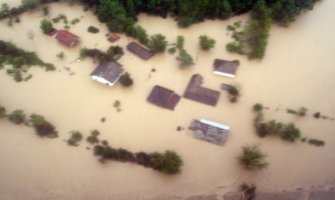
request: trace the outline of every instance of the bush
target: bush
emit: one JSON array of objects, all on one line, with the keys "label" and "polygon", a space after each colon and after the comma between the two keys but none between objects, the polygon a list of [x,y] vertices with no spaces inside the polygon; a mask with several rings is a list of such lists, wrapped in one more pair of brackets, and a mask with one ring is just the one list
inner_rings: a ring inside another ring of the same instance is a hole
[{"label": "bush", "polygon": [[123,74],[120,78],[120,81],[121,85],[125,87],[129,87],[133,85],[133,80],[130,76],[130,74],[126,72],[127,73]]},{"label": "bush", "polygon": [[180,66],[181,68],[185,68],[186,67],[194,64],[193,59],[190,54],[187,53],[186,50],[182,49],[179,52],[179,54],[176,59],[180,62]]},{"label": "bush", "polygon": [[70,132],[71,136],[69,140],[67,140],[68,145],[72,146],[76,146],[80,145],[78,144],[82,139],[83,138],[82,134],[78,131],[72,131]]},{"label": "bush", "polygon": [[161,34],[157,34],[152,36],[151,35],[148,45],[149,48],[152,52],[157,53],[164,52],[167,46],[167,44],[166,37]]},{"label": "bush", "polygon": [[99,142],[98,135],[101,133],[97,130],[92,130],[91,133],[91,135],[86,138],[86,141],[91,144],[95,144]]},{"label": "bush", "polygon": [[214,39],[210,38],[206,35],[201,35],[199,38],[199,42],[201,49],[207,51],[211,49],[212,48],[214,48],[216,41]]},{"label": "bush", "polygon": [[48,34],[49,33],[53,30],[53,26],[51,22],[45,19],[43,19],[40,24],[40,27],[44,34]]},{"label": "bush", "polygon": [[13,123],[18,125],[24,123],[25,121],[25,117],[26,117],[23,111],[24,110],[16,110],[14,111],[10,114],[8,119]]},{"label": "bush", "polygon": [[56,130],[54,125],[53,125],[44,118],[43,116],[35,114],[32,114],[30,117],[30,122],[33,126],[34,127],[37,134],[38,135],[41,137],[43,137],[54,138],[58,136],[58,134]]},{"label": "bush", "polygon": [[98,33],[100,30],[97,28],[93,26],[89,26],[87,30],[88,32],[93,33]]},{"label": "bush", "polygon": [[316,112],[313,116],[315,117],[313,118],[319,119],[321,117],[321,113],[320,112]]},{"label": "bush", "polygon": [[240,162],[246,169],[251,170],[261,170],[267,167],[268,165],[269,164],[265,161],[266,155],[263,153],[261,151],[258,147],[259,146],[246,146],[242,148],[243,152],[241,156],[239,158]]},{"label": "bush", "polygon": [[253,110],[256,112],[262,112],[264,107],[263,106],[262,104],[258,103],[257,103],[253,106]]}]

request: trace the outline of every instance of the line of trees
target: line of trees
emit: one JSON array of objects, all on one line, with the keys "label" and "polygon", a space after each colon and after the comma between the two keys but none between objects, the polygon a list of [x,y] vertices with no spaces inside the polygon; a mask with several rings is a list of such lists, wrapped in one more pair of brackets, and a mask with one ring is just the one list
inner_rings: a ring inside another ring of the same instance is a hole
[{"label": "line of trees", "polygon": [[154,152],[156,153],[147,153],[143,152],[133,153],[125,149],[121,148],[116,149],[110,146],[106,142],[101,145],[95,145],[94,150],[94,154],[99,157],[100,157],[101,161],[110,160],[114,160],[124,162],[131,162],[148,167],[163,173],[168,174],[175,174],[180,172],[180,168],[183,164],[181,158],[176,152],[172,151],[166,151],[163,153]]},{"label": "line of trees", "polygon": [[24,80],[27,80],[33,76],[28,74],[25,78],[24,75],[27,74],[28,70],[30,67],[35,65],[39,66],[43,68],[47,71],[51,71],[55,70],[54,64],[46,63],[43,61],[37,56],[35,52],[32,52],[24,50],[20,48],[9,42],[7,42],[0,40],[0,68],[6,65],[11,67],[7,70],[7,74],[8,74],[14,78],[17,82],[20,82]]}]

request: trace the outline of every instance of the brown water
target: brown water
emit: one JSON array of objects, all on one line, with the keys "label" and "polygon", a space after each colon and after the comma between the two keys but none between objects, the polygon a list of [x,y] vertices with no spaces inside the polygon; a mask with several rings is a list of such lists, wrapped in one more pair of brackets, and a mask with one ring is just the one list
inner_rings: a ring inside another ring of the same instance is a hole
[{"label": "brown water", "polygon": [[[226,30],[226,25],[239,20],[245,20],[247,16],[236,17],[227,21],[209,21],[195,25],[188,29],[178,29],[172,19],[163,19],[141,15],[138,23],[146,28],[149,34],[161,33],[165,35],[170,43],[175,42],[176,35],[185,35],[185,48],[196,59],[196,64],[189,69],[180,70],[174,55],[167,54],[157,55],[148,61],[143,61],[128,52],[120,61],[132,76],[135,82],[134,87],[125,89],[118,85],[112,88],[101,85],[91,80],[89,75],[96,65],[88,59],[79,63],[72,63],[78,56],[80,47],[67,49],[59,45],[56,40],[42,34],[39,28],[41,12],[26,14],[21,17],[21,23],[8,28],[5,21],[0,22],[0,39],[9,40],[21,47],[35,52],[45,61],[54,63],[58,70],[54,72],[45,72],[37,68],[32,70],[34,77],[27,83],[16,83],[1,70],[0,75],[1,86],[0,95],[1,103],[9,109],[22,108],[28,113],[35,112],[43,115],[55,124],[60,134],[60,138],[55,140],[39,139],[31,129],[13,125],[3,120],[0,125],[1,129],[0,199],[143,199],[165,195],[185,196],[196,193],[221,192],[232,190],[243,181],[255,181],[260,189],[277,190],[291,189],[300,186],[307,188],[335,184],[334,121],[316,120],[312,117],[298,118],[285,113],[286,108],[297,108],[305,105],[310,111],[310,115],[318,111],[328,116],[335,117],[334,91],[335,87],[335,57],[331,54],[334,46],[335,22],[329,20],[334,16],[335,1],[324,1],[316,5],[315,10],[302,15],[289,29],[273,26],[266,56],[262,62],[252,61],[225,51],[225,45],[230,39]],[[85,149],[88,145],[84,142],[77,148],[67,146],[63,140],[68,138],[70,130],[79,130],[87,135],[91,129],[99,129],[102,133],[101,138],[108,139],[113,147],[123,147],[133,151],[163,151],[172,148],[182,156],[184,163],[181,175],[166,176],[140,166],[125,163],[111,162],[103,165],[96,161],[91,151]],[[174,111],[165,110],[147,103],[146,98],[154,85],[159,84],[182,94],[193,73],[199,73],[205,77],[204,86],[218,90],[221,83],[235,83],[240,86],[242,95],[238,103],[230,104],[225,93],[222,93],[217,107],[211,107],[183,98]],[[250,107],[257,101],[272,108],[265,113],[267,118],[296,123],[305,136],[326,140],[326,147],[319,148],[302,143],[288,144],[276,138],[259,139],[255,134],[252,126],[253,114]],[[69,20],[79,17],[82,21],[70,29],[72,33],[79,35],[82,39],[81,47],[107,49],[110,44],[105,39],[107,29],[90,14],[82,11],[82,7],[70,7],[65,4],[54,4],[51,8],[51,18],[63,12]],[[189,132],[176,132],[176,126],[187,127],[193,118],[205,118],[227,124],[232,128],[227,144],[222,147],[196,140],[189,136]],[[260,143],[262,149],[268,154],[269,168],[261,172],[247,172],[240,167],[237,158],[241,152],[241,145]],[[236,78],[232,79],[213,75],[211,66],[214,58],[239,59],[241,63]],[[207,34],[217,40],[216,48],[208,52],[201,52],[198,47],[198,36],[202,34]],[[91,34],[86,31],[90,24],[100,28],[100,34]],[[132,39],[123,36],[116,44],[124,46]],[[113,106],[114,100],[120,100],[122,112],[117,112]],[[67,56],[62,62],[55,55],[62,51]],[[28,40],[27,32],[33,32],[35,36],[34,40]],[[64,67],[68,67],[77,74],[70,76]],[[158,70],[147,79],[152,68]],[[105,123],[99,122],[103,116],[107,119]],[[63,28],[59,23],[55,28]]]}]

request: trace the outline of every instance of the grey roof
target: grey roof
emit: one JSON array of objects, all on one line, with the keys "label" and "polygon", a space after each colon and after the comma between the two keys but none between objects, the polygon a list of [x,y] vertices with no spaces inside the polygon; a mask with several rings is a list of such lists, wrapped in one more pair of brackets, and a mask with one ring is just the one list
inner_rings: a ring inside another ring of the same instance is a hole
[{"label": "grey roof", "polygon": [[110,62],[103,62],[99,64],[96,68],[91,74],[91,76],[96,76],[104,79],[113,84],[114,83],[115,83],[124,72],[124,70],[120,64],[116,62],[112,61],[108,61]]},{"label": "grey roof", "polygon": [[224,144],[227,138],[228,134],[230,128],[228,126],[207,120],[203,119],[199,120],[193,120],[189,128],[191,130],[194,132],[193,137],[202,140],[212,143],[220,145]]},{"label": "grey roof", "polygon": [[173,110],[180,100],[181,97],[178,95],[173,91],[163,87],[156,85],[152,90],[150,94],[147,99],[150,102],[158,106],[172,110]]},{"label": "grey roof", "polygon": [[196,74],[194,75],[193,75],[184,93],[184,98],[190,99],[195,101],[209,105],[214,106],[216,105],[220,96],[220,92],[218,91],[203,87],[201,87],[201,86],[203,82],[203,78],[201,75],[197,74]]},{"label": "grey roof", "polygon": [[214,71],[215,71],[227,74],[235,75],[236,73],[237,68],[239,65],[238,61],[231,61],[219,59],[215,59],[213,65]]},{"label": "grey roof", "polygon": [[143,47],[135,42],[132,42],[127,45],[127,49],[140,57],[145,60],[146,60],[153,56],[153,53]]}]

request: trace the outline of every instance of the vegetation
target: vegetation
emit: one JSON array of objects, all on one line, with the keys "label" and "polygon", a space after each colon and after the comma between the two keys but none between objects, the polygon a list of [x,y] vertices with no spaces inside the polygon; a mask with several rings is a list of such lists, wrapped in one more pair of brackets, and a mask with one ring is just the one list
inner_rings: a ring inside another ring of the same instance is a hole
[{"label": "vegetation", "polygon": [[82,48],[80,51],[80,55],[81,59],[86,59],[84,58],[89,57],[93,58],[94,61],[102,62],[107,61],[116,61],[121,58],[124,54],[122,47],[118,46],[112,46],[106,51],[108,52],[102,52],[102,51],[98,49],[94,49]]},{"label": "vegetation", "polygon": [[91,33],[98,33],[100,30],[97,28],[93,26],[89,26],[87,31]]},{"label": "vegetation", "polygon": [[206,35],[202,35],[200,36],[199,37],[199,44],[202,50],[208,51],[209,50],[212,48],[216,47],[215,46],[216,41],[215,40],[211,38]]},{"label": "vegetation", "polygon": [[98,135],[99,137],[100,132],[97,130],[92,130],[91,133],[91,135],[86,138],[86,141],[90,143],[91,144],[95,144],[99,142]]},{"label": "vegetation", "polygon": [[74,18],[76,19],[71,20],[71,25],[74,25],[80,22],[80,19],[78,18]]},{"label": "vegetation", "polygon": [[240,91],[239,90],[236,86],[232,85],[229,85],[228,90],[227,88],[228,95],[229,93],[229,98],[230,102],[234,103],[237,102],[240,95]]},{"label": "vegetation", "polygon": [[316,139],[310,139],[309,138],[308,143],[312,145],[318,146],[321,147],[319,146],[324,146],[325,144],[326,143],[322,140]]},{"label": "vegetation", "polygon": [[51,22],[45,19],[44,18],[41,22],[40,27],[44,34],[47,34],[54,30],[53,26]]},{"label": "vegetation", "polygon": [[123,74],[120,78],[120,82],[122,86],[127,87],[129,87],[134,84],[132,83],[134,82],[129,73],[127,72]]},{"label": "vegetation", "polygon": [[242,156],[239,157],[239,159],[241,163],[246,169],[251,170],[261,170],[267,167],[268,165],[269,164],[265,161],[266,155],[263,153],[261,151],[258,147],[259,146],[246,146],[242,148],[243,151]]},{"label": "vegetation", "polygon": [[96,145],[94,148],[94,155],[99,156],[102,161],[107,160],[115,160],[123,162],[134,162],[143,166],[152,168],[166,174],[175,174],[179,172],[182,165],[182,161],[179,155],[172,151],[166,151],[163,153],[152,153],[148,154],[143,152],[133,153],[125,149],[120,148],[116,149],[109,146],[107,142],[102,145]]},{"label": "vegetation", "polygon": [[3,118],[5,118],[7,116],[6,113],[6,108],[0,105],[0,119]]},{"label": "vegetation", "polygon": [[262,112],[264,108],[262,104],[258,103],[257,103],[253,106],[253,110],[256,112]]},{"label": "vegetation", "polygon": [[66,16],[67,15],[65,15],[61,13],[62,14],[60,14],[56,17],[52,19],[53,24],[54,23],[57,23],[61,21],[62,20],[64,24],[68,24],[68,20]]},{"label": "vegetation", "polygon": [[155,53],[158,53],[165,52],[167,46],[167,42],[165,36],[164,36],[161,34],[151,35],[148,45],[148,46],[150,50],[151,51]]},{"label": "vegetation", "polygon": [[23,75],[28,73],[28,69],[33,65],[37,65],[42,67],[47,71],[55,70],[55,68],[52,64],[43,62],[36,54],[37,53],[26,51],[15,46],[14,44],[0,40],[0,66],[6,65],[11,67],[7,69],[7,74],[11,76],[18,82],[20,82],[27,78],[23,76]]},{"label": "vegetation", "polygon": [[21,124],[25,122],[26,115],[24,114],[23,110],[17,110],[13,111],[11,114],[10,113],[8,117],[9,121],[10,121],[15,124],[17,125]]},{"label": "vegetation", "polygon": [[180,62],[180,67],[183,68],[187,67],[194,64],[193,59],[189,53],[188,55],[188,52],[186,50],[182,49],[178,51],[180,52],[179,53],[176,59]]},{"label": "vegetation", "polygon": [[67,140],[68,145],[73,146],[77,146],[80,144],[78,144],[82,139],[83,138],[82,134],[78,131],[72,131],[70,132],[71,136],[70,139]]},{"label": "vegetation", "polygon": [[287,108],[287,113],[292,114],[303,117],[304,115],[305,117],[308,111],[308,109],[304,107],[300,107],[298,110],[288,109]]},{"label": "vegetation", "polygon": [[118,100],[116,100],[113,105],[114,108],[119,108],[121,106],[121,102]]},{"label": "vegetation", "polygon": [[256,196],[256,186],[252,184],[244,183],[243,183],[240,188],[243,194],[244,200],[254,200]]},{"label": "vegetation", "polygon": [[54,138],[58,136],[58,134],[54,125],[53,125],[44,118],[43,116],[35,114],[32,114],[30,117],[30,122],[34,128],[38,136],[43,137]]},{"label": "vegetation", "polygon": [[61,52],[56,55],[59,59],[63,60],[65,56],[64,52]]}]

